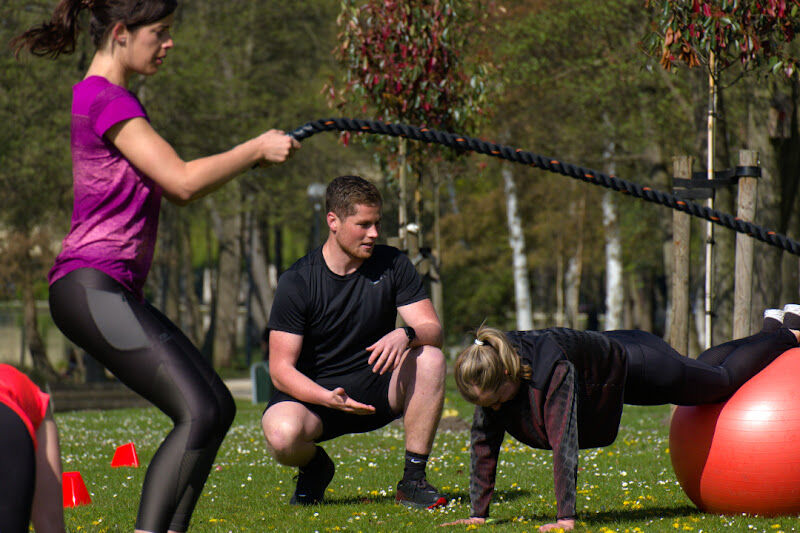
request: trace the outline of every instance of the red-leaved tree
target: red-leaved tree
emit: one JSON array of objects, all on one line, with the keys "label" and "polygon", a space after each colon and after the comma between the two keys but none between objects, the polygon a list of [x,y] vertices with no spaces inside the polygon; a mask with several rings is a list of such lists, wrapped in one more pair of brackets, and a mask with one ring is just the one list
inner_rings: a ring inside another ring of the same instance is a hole
[{"label": "red-leaved tree", "polygon": [[[326,88],[330,103],[341,111],[388,122],[398,122],[450,131],[470,133],[486,114],[488,102],[486,82],[489,64],[481,60],[475,49],[481,18],[490,11],[490,2],[483,0],[344,0],[338,22],[340,29],[335,55],[344,68],[344,78],[338,82],[332,80]],[[405,162],[420,175],[422,162],[419,151],[412,148],[405,154],[405,142],[365,137],[364,142],[368,142],[383,154],[383,163],[400,170],[400,231],[407,221],[404,215],[406,198],[402,176],[406,166]],[[427,147],[425,160],[430,161],[431,151]]]},{"label": "red-leaved tree", "polygon": [[733,65],[740,65],[747,71],[768,65],[774,72],[782,71],[787,75],[791,75],[796,71],[797,59],[786,46],[795,38],[795,29],[800,21],[800,0],[719,0],[715,1],[647,0],[646,5],[653,10],[655,30],[649,41],[650,51],[660,54],[662,67],[669,70],[675,63],[684,63],[690,67],[716,63],[715,69],[719,72]]},{"label": "red-leaved tree", "polygon": [[[492,67],[478,50],[476,44],[482,32],[481,22],[492,10],[492,0],[343,0],[338,23],[340,30],[335,55],[344,69],[343,80],[330,82],[327,88],[330,103],[344,114],[354,114],[387,122],[401,122],[407,124],[470,134],[487,114],[488,101],[487,73]],[[362,137],[362,141],[374,148],[385,168],[395,170],[399,192],[398,226],[401,247],[408,249],[406,173],[410,169],[417,178],[414,196],[414,214],[421,238],[421,182],[426,170],[433,170],[434,257],[438,259],[439,179],[433,167],[443,153],[433,147],[407,146],[405,139]],[[441,285],[434,286],[434,302],[441,317]]]}]

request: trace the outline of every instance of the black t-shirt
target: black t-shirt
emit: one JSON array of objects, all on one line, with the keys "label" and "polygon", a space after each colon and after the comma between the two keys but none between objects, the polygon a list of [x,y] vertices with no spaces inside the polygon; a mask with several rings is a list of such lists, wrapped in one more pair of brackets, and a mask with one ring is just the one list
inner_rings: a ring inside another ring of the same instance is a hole
[{"label": "black t-shirt", "polygon": [[299,260],[280,277],[268,325],[269,329],[282,331],[303,336],[303,343],[296,367],[311,379],[341,375],[367,367],[369,354],[365,349],[396,327],[397,308],[425,299],[427,295],[420,277],[407,257],[395,248],[377,244],[372,254],[355,273],[340,277],[327,267],[320,247]]}]

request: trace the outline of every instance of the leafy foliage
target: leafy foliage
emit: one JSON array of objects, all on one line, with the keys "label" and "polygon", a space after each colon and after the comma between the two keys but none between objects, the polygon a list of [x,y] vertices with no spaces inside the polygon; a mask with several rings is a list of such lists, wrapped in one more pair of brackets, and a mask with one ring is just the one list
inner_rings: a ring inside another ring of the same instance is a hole
[{"label": "leafy foliage", "polygon": [[707,62],[711,53],[717,57],[721,70],[737,63],[747,70],[751,70],[767,64],[773,72],[783,71],[789,77],[796,71],[797,58],[786,45],[794,39],[796,29],[800,23],[800,0],[718,0],[708,1],[694,0],[690,2],[681,0],[647,0],[646,4],[653,12],[655,30],[648,39],[647,47],[653,54],[660,54],[660,64],[668,70],[676,63],[684,63],[691,68]]},{"label": "leafy foliage", "polygon": [[470,43],[470,31],[476,22],[478,3],[450,0],[370,1],[360,5],[354,0],[345,0],[337,22],[341,29],[335,54],[345,69],[345,84],[338,91],[332,82],[328,88],[330,101],[340,107],[349,105],[384,121],[399,121],[451,131],[469,131],[476,117],[484,113],[487,105],[485,87],[489,64],[465,61],[463,53]]}]

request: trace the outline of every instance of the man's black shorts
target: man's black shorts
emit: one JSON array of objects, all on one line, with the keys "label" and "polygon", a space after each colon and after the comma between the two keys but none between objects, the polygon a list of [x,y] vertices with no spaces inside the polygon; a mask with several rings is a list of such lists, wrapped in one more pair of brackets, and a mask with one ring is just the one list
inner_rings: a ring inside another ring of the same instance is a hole
[{"label": "man's black shorts", "polygon": [[323,432],[316,442],[326,441],[345,434],[369,432],[384,426],[401,416],[402,412],[394,413],[390,407],[388,398],[389,388],[392,373],[387,371],[382,375],[373,372],[371,366],[346,375],[319,378],[314,381],[330,391],[338,387],[343,387],[348,396],[359,402],[375,407],[375,413],[370,415],[358,415],[318,405],[300,401],[281,391],[276,391],[269,402],[266,409],[279,402],[290,401],[301,403],[321,418],[323,427]]}]

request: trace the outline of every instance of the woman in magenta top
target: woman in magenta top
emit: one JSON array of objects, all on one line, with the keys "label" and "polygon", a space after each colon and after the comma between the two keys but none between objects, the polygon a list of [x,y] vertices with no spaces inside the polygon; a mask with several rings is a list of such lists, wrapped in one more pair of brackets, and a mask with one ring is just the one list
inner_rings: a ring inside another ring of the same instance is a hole
[{"label": "woman in magenta top", "polygon": [[216,454],[236,411],[232,397],[218,375],[181,331],[143,298],[143,286],[150,268],[155,245],[161,197],[182,206],[209,193],[252,166],[284,162],[300,144],[280,131],[270,130],[223,153],[185,162],[151,126],[145,109],[127,86],[132,75],[153,75],[158,71],[173,46],[170,30],[177,0],[60,0],[50,22],[30,29],[11,42],[15,50],[27,49],[36,55],[53,57],[74,51],[78,17],[84,9],[90,12],[90,34],[97,49],[84,79],[73,87],[71,138],[74,182],[74,206],[71,227],[49,276],[51,315],[64,334],[114,373],[121,381],[160,408],[176,424],[153,457],[146,474],[136,525],[137,531],[185,531]]},{"label": "woman in magenta top", "polygon": [[38,388],[27,376],[10,365],[0,363],[0,533],[27,533],[32,518],[37,533],[64,533],[61,485],[61,463],[57,428],[49,406],[49,396]]}]

